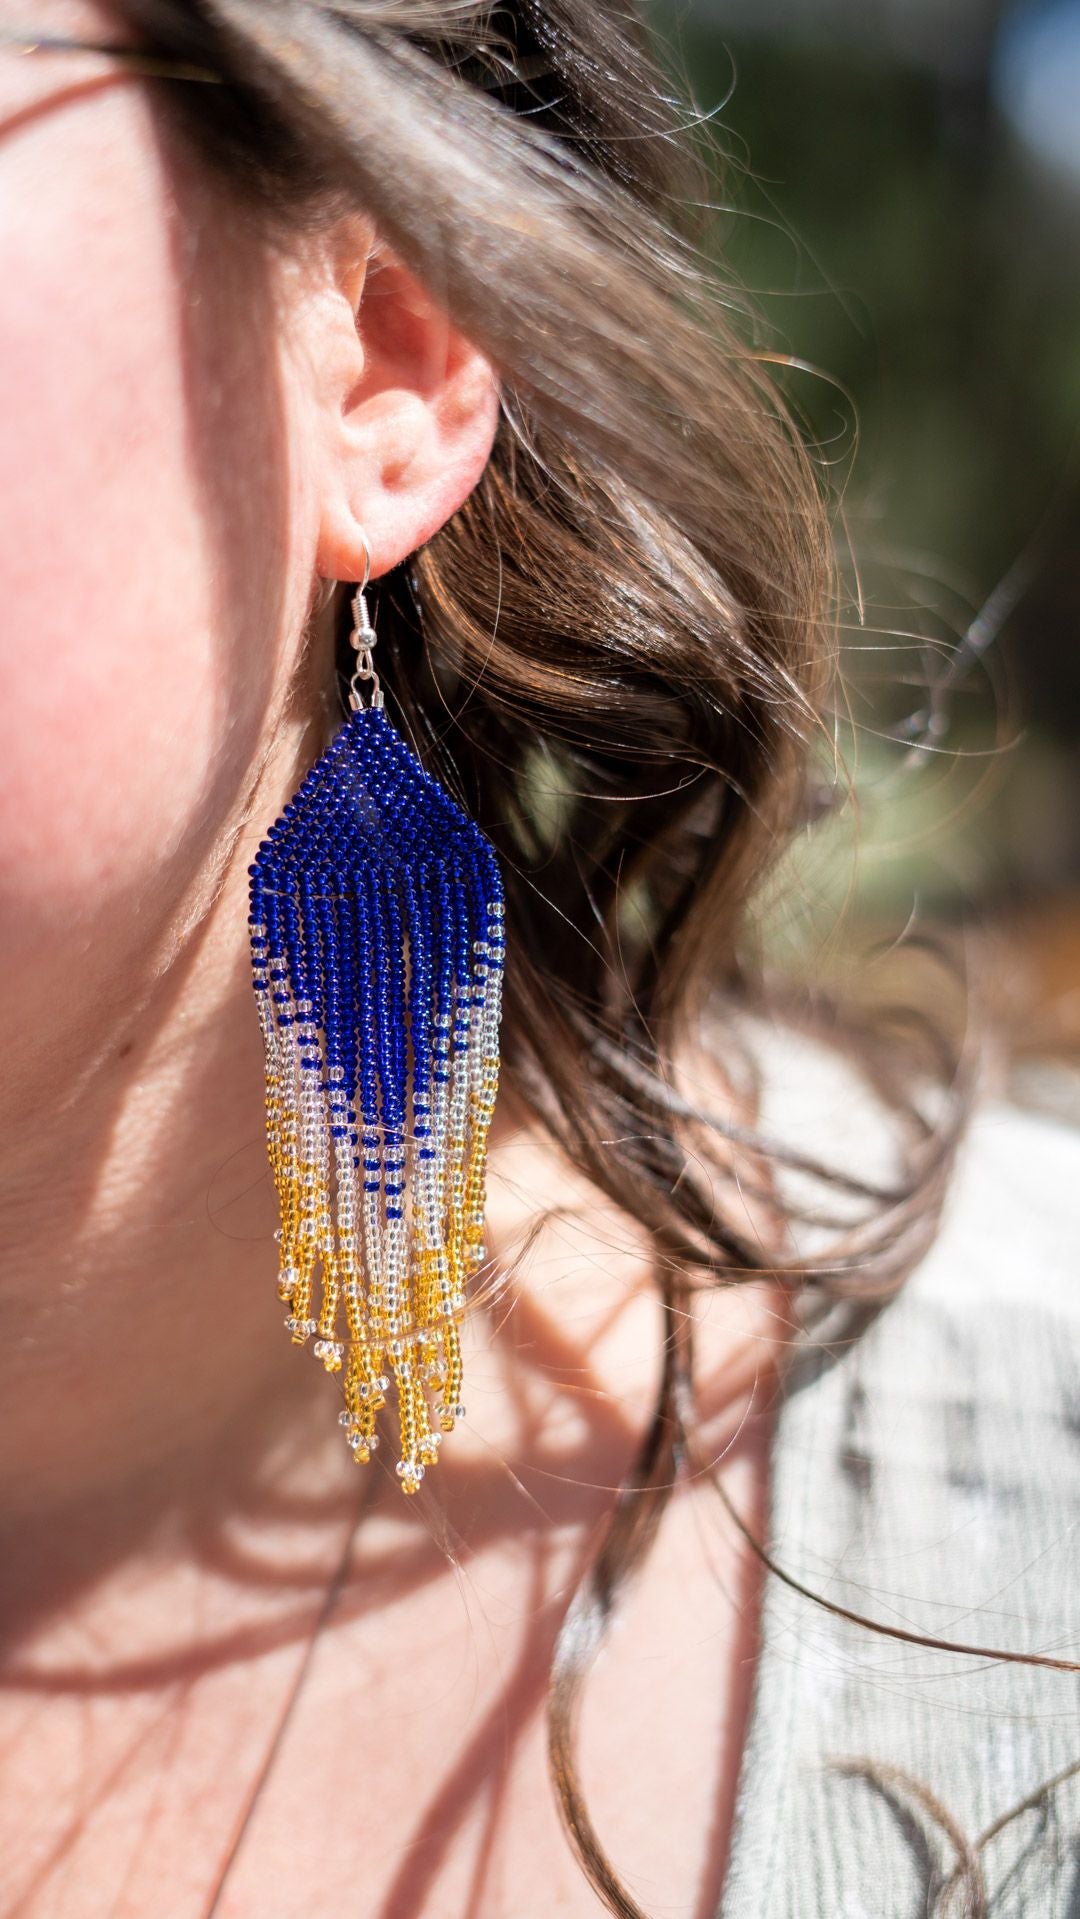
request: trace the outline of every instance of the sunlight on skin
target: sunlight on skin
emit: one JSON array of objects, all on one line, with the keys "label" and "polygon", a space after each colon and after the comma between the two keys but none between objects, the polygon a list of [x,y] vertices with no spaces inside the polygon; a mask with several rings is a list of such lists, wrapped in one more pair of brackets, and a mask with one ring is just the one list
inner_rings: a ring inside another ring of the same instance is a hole
[{"label": "sunlight on skin", "polygon": [[[85,51],[26,58],[0,45],[0,362],[6,373],[0,516],[0,936],[5,964],[0,1378],[6,1439],[0,1471],[7,1683],[0,1740],[18,1761],[0,1811],[0,1905],[45,1915],[92,1886],[97,1909],[194,1913],[239,1816],[350,1534],[364,1481],[341,1445],[330,1383],[284,1337],[275,1289],[272,1195],[262,1152],[262,1059],[247,959],[246,869],[256,845],[314,755],[332,670],[328,615],[303,654],[304,623],[319,576],[359,579],[364,527],[383,572],[449,518],[483,472],[499,414],[492,372],[388,256],[368,279],[370,233],[355,220],[284,264],[267,259],[252,228],[154,115],[152,86]],[[503,1273],[535,1223],[538,1194],[560,1202],[506,1287],[465,1322],[467,1419],[439,1467],[438,1496],[418,1514],[377,1481],[336,1625],[311,1676],[279,1793],[309,1779],[332,1798],[376,1694],[404,1719],[395,1748],[361,1738],[360,1770],[381,1769],[378,1814],[350,1785],[339,1873],[391,1882],[415,1842],[416,1778],[446,1788],[460,1760],[475,1792],[506,1738],[515,1751],[505,1862],[511,1881],[553,1858],[567,1913],[596,1908],[555,1820],[543,1759],[542,1682],[561,1602],[643,1434],[658,1377],[660,1317],[647,1264],[630,1228],[529,1133],[501,1094],[491,1139],[489,1244]],[[726,1431],[773,1327],[770,1302],[745,1295],[711,1301],[703,1369],[713,1438]],[[288,1821],[273,1798],[243,1871],[251,1909],[303,1910],[324,1835],[317,1820],[281,1858]],[[3,1],[0,25],[118,38],[108,8]],[[462,1810],[438,1885],[450,1908],[472,1871],[475,1825]],[[744,1460],[731,1481],[751,1499],[760,1480]],[[738,1609],[718,1661],[738,1655]],[[468,1744],[485,1711],[493,1746]],[[736,1351],[751,1356],[733,1391]]]}]

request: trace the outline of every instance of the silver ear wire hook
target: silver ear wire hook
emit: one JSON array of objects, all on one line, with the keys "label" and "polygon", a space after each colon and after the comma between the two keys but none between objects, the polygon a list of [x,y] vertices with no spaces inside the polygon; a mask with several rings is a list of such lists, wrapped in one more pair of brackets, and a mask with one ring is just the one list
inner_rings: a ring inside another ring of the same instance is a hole
[{"label": "silver ear wire hook", "polygon": [[365,535],[361,529],[365,552],[364,578],[354,592],[352,603],[353,628],[350,637],[350,643],[357,652],[357,663],[350,681],[348,703],[352,712],[364,707],[358,683],[365,680],[373,682],[369,707],[382,709],[384,704],[379,677],[373,665],[372,652],[377,636],[371,622],[365,594],[370,574],[370,549]]}]

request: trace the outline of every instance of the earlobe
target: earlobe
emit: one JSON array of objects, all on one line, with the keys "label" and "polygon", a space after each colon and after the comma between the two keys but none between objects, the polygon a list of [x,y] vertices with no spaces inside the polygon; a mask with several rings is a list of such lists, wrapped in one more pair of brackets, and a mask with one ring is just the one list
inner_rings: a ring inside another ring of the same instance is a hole
[{"label": "earlobe", "polygon": [[325,289],[311,320],[324,336],[319,357],[322,454],[316,570],[324,578],[351,580],[362,578],[366,537],[371,556],[371,578],[386,572],[429,539],[458,509],[480,479],[489,458],[499,418],[499,379],[489,359],[454,327],[450,319],[385,243],[366,246],[361,259],[340,230],[330,251],[333,285]]}]

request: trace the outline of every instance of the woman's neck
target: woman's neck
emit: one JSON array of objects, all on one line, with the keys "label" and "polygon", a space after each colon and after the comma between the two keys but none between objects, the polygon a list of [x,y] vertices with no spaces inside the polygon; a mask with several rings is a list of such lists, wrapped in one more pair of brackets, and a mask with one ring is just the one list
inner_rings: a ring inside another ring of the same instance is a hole
[{"label": "woman's neck", "polygon": [[[334,1388],[315,1361],[290,1346],[276,1294],[275,1203],[263,1136],[263,1059],[248,970],[244,876],[249,855],[240,834],[198,925],[172,967],[156,966],[76,1074],[9,1132],[0,1196],[5,1252],[0,1279],[0,1385],[6,1441],[0,1461],[0,1522],[9,1564],[23,1562],[38,1624],[54,1602],[69,1604],[73,1559],[55,1547],[76,1526],[83,1542],[75,1556],[90,1581],[99,1555],[113,1562],[142,1549],[149,1528],[175,1523],[187,1539],[224,1525],[274,1540],[313,1499],[334,1535],[357,1504],[361,1472],[381,1479],[377,1501],[403,1522],[406,1503],[385,1463],[358,1469],[342,1444]],[[613,1489],[630,1463],[659,1377],[663,1328],[643,1236],[527,1126],[504,1088],[497,1103],[489,1150],[487,1243],[493,1256],[488,1305],[465,1320],[465,1421],[446,1444],[438,1468],[440,1499],[469,1484],[493,1525],[509,1523],[531,1466],[545,1482]],[[742,1404],[774,1323],[761,1299],[723,1293],[709,1300],[704,1392],[711,1418]],[[537,1233],[542,1204],[557,1209]]]}]

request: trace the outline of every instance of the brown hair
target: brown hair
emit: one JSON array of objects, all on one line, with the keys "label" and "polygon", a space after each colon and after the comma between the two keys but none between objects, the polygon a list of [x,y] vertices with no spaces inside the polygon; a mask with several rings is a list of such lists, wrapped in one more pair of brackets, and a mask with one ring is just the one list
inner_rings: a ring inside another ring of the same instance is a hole
[{"label": "brown hair", "polygon": [[[814,754],[834,672],[835,582],[828,518],[817,475],[769,371],[749,305],[709,259],[707,159],[682,128],[686,115],[629,0],[149,0],[122,0],[158,51],[212,68],[228,86],[168,86],[169,103],[235,188],[283,235],[357,205],[500,371],[503,399],[495,447],[481,481],[448,525],[371,590],[385,687],[393,717],[498,848],[507,890],[507,948],[501,1071],[527,1112],[651,1238],[666,1330],[664,1371],[651,1425],[598,1554],[570,1603],[556,1649],[548,1707],[553,1780],[573,1843],[601,1899],[615,1913],[639,1913],[602,1854],[574,1774],[574,1729],[581,1686],[621,1592],[645,1559],[694,1430],[690,1291],[769,1273],[826,1308],[887,1300],[928,1245],[963,1113],[962,1077],[947,1047],[935,1063],[947,1096],[932,1119],[873,1037],[875,1029],[829,1009],[829,1038],[845,1045],[898,1114],[899,1173],[887,1189],[838,1172],[691,1105],[673,1090],[671,1066],[690,1036],[735,1057],[746,1015],[764,1002],[747,916],[762,876],[814,808]],[[864,1207],[814,1261],[761,1247],[721,1203],[735,1148],[754,1165],[791,1170]],[[821,1002],[803,993],[785,1014],[820,1024]]]}]

